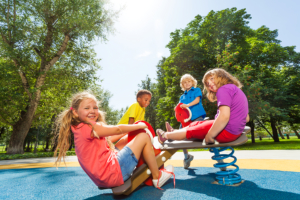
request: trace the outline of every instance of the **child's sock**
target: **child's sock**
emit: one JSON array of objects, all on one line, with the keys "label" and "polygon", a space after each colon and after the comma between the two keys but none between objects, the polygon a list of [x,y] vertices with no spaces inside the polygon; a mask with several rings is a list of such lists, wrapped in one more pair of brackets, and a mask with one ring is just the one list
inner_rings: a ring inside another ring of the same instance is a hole
[{"label": "child's sock", "polygon": [[167,139],[168,139],[167,133],[165,132],[163,137]]},{"label": "child's sock", "polygon": [[189,155],[188,153],[186,154],[184,154],[184,158],[185,160],[188,159]]}]

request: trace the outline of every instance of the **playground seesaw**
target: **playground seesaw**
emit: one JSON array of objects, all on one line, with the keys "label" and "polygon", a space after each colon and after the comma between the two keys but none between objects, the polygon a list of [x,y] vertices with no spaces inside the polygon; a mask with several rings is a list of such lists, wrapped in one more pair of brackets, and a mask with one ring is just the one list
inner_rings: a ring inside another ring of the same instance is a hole
[{"label": "playground seesaw", "polygon": [[[171,156],[181,149],[190,149],[209,148],[209,151],[215,154],[212,159],[218,162],[213,166],[222,170],[216,173],[216,180],[214,183],[222,185],[227,185],[236,186],[240,185],[243,181],[240,175],[236,173],[239,169],[239,168],[235,163],[238,159],[233,155],[234,151],[233,146],[239,146],[247,142],[248,139],[246,135],[250,130],[250,128],[246,126],[244,130],[242,135],[236,140],[232,142],[226,143],[215,144],[205,145],[202,141],[198,140],[190,140],[174,141],[170,142],[166,141],[163,146],[159,143],[157,137],[153,137],[153,145],[154,149],[161,149],[160,153],[156,155],[156,160],[159,168],[163,166],[166,161],[171,158]],[[114,188],[110,188],[115,195],[128,195],[144,182],[151,177],[150,171],[145,163],[137,167],[130,178],[122,185]],[[233,158],[233,161],[227,163],[223,161],[227,158]],[[228,149],[232,151],[228,154],[220,153]],[[234,169],[226,169],[230,166],[236,167]],[[110,189],[108,188],[98,188],[101,189]]]}]

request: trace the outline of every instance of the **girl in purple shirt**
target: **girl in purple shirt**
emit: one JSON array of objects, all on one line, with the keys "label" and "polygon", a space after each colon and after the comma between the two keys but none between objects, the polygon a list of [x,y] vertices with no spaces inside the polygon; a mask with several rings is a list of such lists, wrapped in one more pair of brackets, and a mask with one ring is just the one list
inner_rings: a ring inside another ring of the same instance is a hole
[{"label": "girl in purple shirt", "polygon": [[225,70],[218,68],[210,70],[205,74],[202,80],[204,87],[204,93],[207,92],[207,98],[212,102],[217,101],[218,110],[214,120],[200,121],[194,122],[182,129],[171,131],[173,132],[165,132],[160,129],[156,130],[160,143],[163,143],[166,139],[179,140],[195,138],[200,139],[205,139],[206,144],[214,143],[216,140],[221,143],[231,142],[237,139],[241,134],[246,124],[249,120],[248,109],[248,101],[245,95],[241,89],[242,85],[237,78],[233,76]]}]

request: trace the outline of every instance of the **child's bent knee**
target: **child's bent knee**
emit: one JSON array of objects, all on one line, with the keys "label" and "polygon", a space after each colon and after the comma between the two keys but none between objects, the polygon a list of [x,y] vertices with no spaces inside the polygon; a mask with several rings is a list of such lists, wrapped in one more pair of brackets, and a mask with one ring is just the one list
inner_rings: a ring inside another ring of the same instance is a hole
[{"label": "child's bent knee", "polygon": [[148,134],[144,132],[140,133],[137,135],[137,136],[146,142],[151,142],[151,140]]}]

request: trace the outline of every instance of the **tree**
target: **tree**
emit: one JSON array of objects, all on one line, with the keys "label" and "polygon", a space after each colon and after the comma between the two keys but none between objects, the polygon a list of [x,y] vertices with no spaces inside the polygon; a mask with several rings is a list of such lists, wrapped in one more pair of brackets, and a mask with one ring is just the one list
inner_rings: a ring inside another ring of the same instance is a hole
[{"label": "tree", "polygon": [[[178,126],[179,124],[175,118],[173,110],[182,92],[180,88],[180,77],[184,74],[188,73],[195,77],[198,81],[198,87],[203,88],[202,81],[202,77],[207,70],[216,66],[217,64],[217,55],[222,53],[225,48],[228,41],[232,41],[231,50],[234,52],[241,49],[242,53],[247,45],[246,40],[247,36],[252,34],[251,29],[246,25],[249,23],[250,15],[245,12],[245,9],[239,10],[233,8],[216,12],[212,11],[205,17],[197,15],[194,20],[189,23],[185,29],[181,30],[177,30],[171,34],[171,40],[167,46],[170,50],[171,55],[159,66],[159,71],[164,73],[163,79],[158,79],[158,85],[165,85],[165,94],[158,101],[157,110],[159,118],[163,121],[170,121],[172,126]],[[217,109],[215,102],[214,104],[209,103],[207,99],[203,99],[203,104],[208,116],[213,119]],[[242,55],[238,58],[242,61]]]},{"label": "tree", "polygon": [[99,86],[97,85],[93,85],[91,88],[91,89],[99,101],[100,103],[100,110],[101,110],[105,112],[105,119],[106,123],[112,125],[116,125],[121,117],[119,115],[120,111],[112,109],[109,104],[109,101],[112,96],[112,95],[110,92],[103,89]]},{"label": "tree", "polygon": [[8,154],[23,153],[23,142],[31,126],[32,122],[45,112],[49,114],[47,110],[50,101],[62,102],[66,99],[60,97],[69,96],[69,94],[88,87],[89,83],[95,81],[95,72],[99,67],[95,59],[95,55],[92,49],[92,43],[97,37],[106,41],[106,34],[110,32],[113,21],[114,14],[104,8],[105,3],[101,0],[63,0],[59,1],[49,0],[10,0],[0,2],[0,40],[1,68],[6,70],[7,74],[1,77],[9,76],[12,83],[1,89],[0,99],[2,107],[1,114],[1,121],[6,124],[11,125],[13,129],[9,144]]},{"label": "tree", "polygon": [[145,116],[145,122],[146,120],[149,124],[150,123],[154,130],[158,129],[157,124],[157,111],[156,107],[159,97],[157,94],[157,88],[156,84],[152,82],[148,75],[147,75],[145,80],[142,80],[142,84],[138,84],[139,91],[141,89],[145,89],[150,91],[152,94],[151,102],[150,103],[146,109]]},{"label": "tree", "polygon": [[[297,116],[299,105],[299,96],[300,92],[299,81],[299,72],[300,54],[296,52],[294,46],[283,47],[277,38],[278,34],[278,30],[271,30],[267,27],[263,26],[255,30],[247,26],[251,17],[244,9],[239,10],[232,8],[216,12],[212,11],[205,17],[197,15],[194,20],[189,23],[185,29],[177,30],[171,34],[171,40],[167,46],[170,50],[170,56],[165,59],[158,67],[159,75],[163,78],[158,79],[158,85],[165,87],[165,94],[161,95],[157,107],[157,112],[159,117],[163,121],[170,120],[172,125],[177,124],[173,112],[173,108],[177,103],[181,93],[179,85],[180,78],[183,74],[188,73],[194,76],[198,81],[198,87],[203,88],[201,81],[204,74],[208,69],[218,67],[225,69],[238,78],[244,86],[243,90],[247,97],[249,102],[249,112],[251,120],[249,124],[252,128],[252,142],[255,142],[254,137],[254,129],[255,125],[264,126],[263,123],[270,122],[273,134],[270,133],[275,142],[279,142],[278,134],[276,124],[283,121],[297,122]],[[203,105],[209,117],[214,118],[217,108],[215,103],[210,103],[204,97]]]}]

